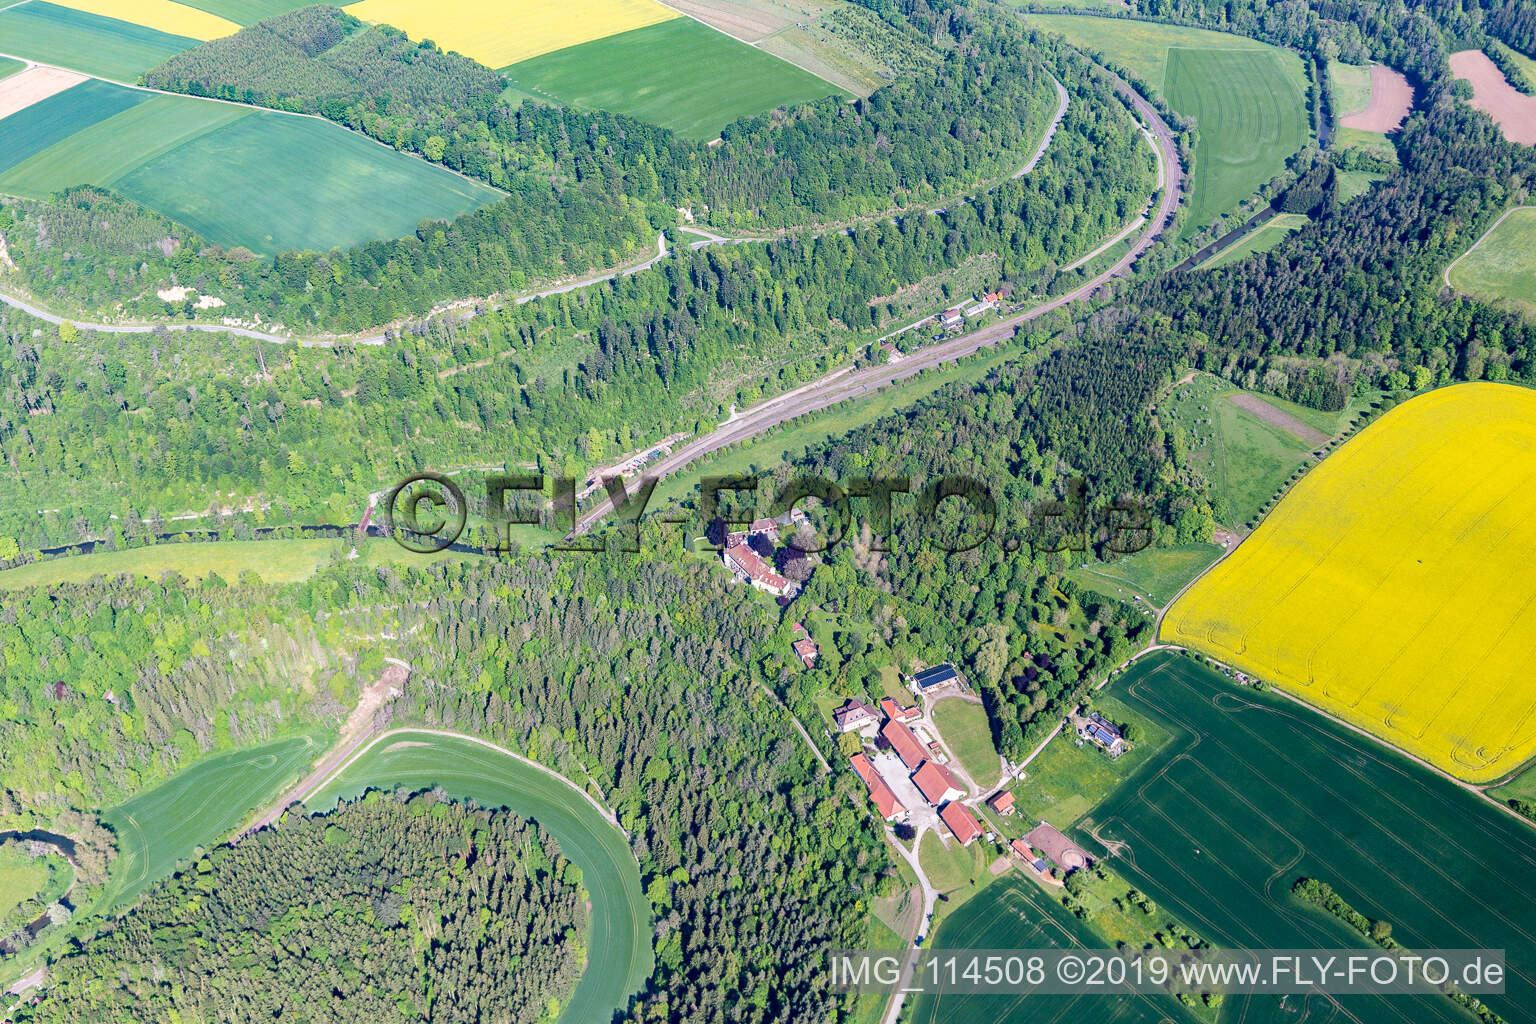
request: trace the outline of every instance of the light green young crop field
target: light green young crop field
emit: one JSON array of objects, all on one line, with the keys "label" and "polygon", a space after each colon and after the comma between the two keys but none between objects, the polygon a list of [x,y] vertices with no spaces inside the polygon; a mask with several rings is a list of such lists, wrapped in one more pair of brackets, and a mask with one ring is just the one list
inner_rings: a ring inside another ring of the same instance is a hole
[{"label": "light green young crop field", "polygon": [[537,56],[504,69],[516,89],[561,104],[611,110],[669,128],[695,139],[713,139],[727,123],[779,107],[810,101],[841,92],[838,88],[784,60],[750,46],[690,18],[677,18]]},{"label": "light green young crop field", "polygon": [[134,82],[139,75],[177,53],[198,46],[198,40],[35,0],[0,10],[0,52],[121,82]]},{"label": "light green young crop field", "polygon": [[1451,284],[1458,290],[1483,299],[1507,303],[1531,315],[1536,315],[1536,206],[1512,210],[1493,230],[1452,266],[1448,273]]}]

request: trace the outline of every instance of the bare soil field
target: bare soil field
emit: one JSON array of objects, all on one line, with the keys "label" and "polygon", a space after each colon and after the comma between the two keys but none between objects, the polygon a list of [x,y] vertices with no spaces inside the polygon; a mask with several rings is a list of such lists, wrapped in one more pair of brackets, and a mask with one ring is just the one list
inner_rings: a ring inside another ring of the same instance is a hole
[{"label": "bare soil field", "polygon": [[1320,444],[1328,440],[1327,435],[1276,407],[1251,394],[1235,394],[1228,397],[1230,402],[1267,423],[1292,434],[1308,444]]},{"label": "bare soil field", "polygon": [[1524,95],[1516,90],[1487,55],[1479,50],[1466,50],[1451,55],[1449,62],[1454,75],[1471,83],[1474,91],[1473,106],[1491,115],[1509,140],[1521,144],[1536,145],[1536,97]]},{"label": "bare soil field", "polygon": [[35,65],[0,81],[0,119],[10,116],[86,80],[86,76],[54,67]]},{"label": "bare soil field", "polygon": [[1343,117],[1340,121],[1342,127],[1385,133],[1395,132],[1406,119],[1413,106],[1414,92],[1404,75],[1393,69],[1380,64],[1371,66],[1371,94],[1369,106],[1363,111]]}]

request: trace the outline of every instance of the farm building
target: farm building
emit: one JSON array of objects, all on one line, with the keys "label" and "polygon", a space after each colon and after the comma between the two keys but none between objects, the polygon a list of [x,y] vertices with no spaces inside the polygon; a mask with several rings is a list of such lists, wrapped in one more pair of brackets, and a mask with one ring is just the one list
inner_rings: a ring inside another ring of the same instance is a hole
[{"label": "farm building", "polygon": [[1043,821],[1024,838],[1032,848],[1038,849],[1065,872],[1070,872],[1087,866],[1091,859],[1088,854],[1053,826]]},{"label": "farm building", "polygon": [[1010,844],[1013,852],[1027,863],[1040,874],[1046,874],[1049,869],[1047,861],[1035,853],[1024,839],[1014,839]]},{"label": "farm building", "polygon": [[880,720],[874,708],[863,702],[855,699],[851,699],[843,705],[835,709],[833,713],[834,721],[839,733],[844,733],[872,728]]},{"label": "farm building", "polygon": [[956,307],[945,310],[941,317],[941,324],[947,330],[959,328],[963,324],[964,314],[960,307]]},{"label": "farm building", "polygon": [[906,725],[894,720],[888,720],[880,731],[880,735],[898,755],[909,770],[915,771],[927,758],[927,752],[915,734]]},{"label": "farm building", "polygon": [[983,835],[985,831],[970,809],[958,801],[951,800],[940,810],[940,817],[964,847]]},{"label": "farm building", "polygon": [[912,781],[928,802],[937,806],[947,801],[959,799],[965,795],[964,787],[949,769],[929,759],[913,774]]},{"label": "farm building", "polygon": [[890,719],[900,722],[908,722],[921,716],[921,710],[914,706],[902,708],[891,697],[887,696],[880,699],[880,709]]},{"label": "farm building", "polygon": [[900,817],[906,813],[906,809],[885,782],[874,769],[867,756],[862,752],[853,756],[850,760],[855,771],[864,782],[870,793],[871,799],[883,819],[889,821]]},{"label": "farm building", "polygon": [[733,573],[759,590],[781,597],[792,593],[797,589],[794,584],[774,571],[762,557],[743,543],[728,547],[722,554],[722,561]]},{"label": "farm building", "polygon": [[987,803],[996,812],[1001,815],[1010,815],[1014,813],[1015,805],[1015,799],[1012,792],[1004,790],[997,793],[988,799]]},{"label": "farm building", "polygon": [[1078,735],[1094,742],[1104,749],[1112,758],[1117,758],[1128,749],[1126,742],[1120,729],[1102,716],[1098,711],[1090,713],[1087,718],[1078,720]]},{"label": "farm building", "polygon": [[913,687],[916,692],[926,695],[950,686],[963,687],[963,682],[958,672],[952,664],[946,663],[919,671],[911,677]]}]

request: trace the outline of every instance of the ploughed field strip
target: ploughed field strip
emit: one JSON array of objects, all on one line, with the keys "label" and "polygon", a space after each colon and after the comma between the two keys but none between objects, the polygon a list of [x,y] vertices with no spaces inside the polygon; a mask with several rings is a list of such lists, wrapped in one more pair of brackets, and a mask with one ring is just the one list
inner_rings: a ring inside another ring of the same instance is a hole
[{"label": "ploughed field strip", "polygon": [[[1242,688],[1191,659],[1161,653],[1141,661],[1115,684],[1112,693],[1174,731],[1175,739],[1093,814],[1100,837],[1127,847],[1111,859],[1116,870],[1211,940],[1225,948],[1368,947],[1370,940],[1290,894],[1301,876],[1327,881],[1361,914],[1391,923],[1395,939],[1409,949],[1503,948],[1508,962],[1507,994],[1484,999],[1508,1021],[1526,1019],[1536,988],[1536,895],[1526,882],[1536,870],[1536,833],[1464,788],[1279,696]],[[1353,997],[1336,1006],[1317,996],[1308,1002],[1309,1020],[1450,1022],[1470,1019],[1448,999]],[[1297,1020],[1298,1000],[1243,996],[1233,1019],[1267,1022]]]},{"label": "ploughed field strip", "polygon": [[213,242],[267,253],[291,248],[322,250],[411,233],[423,218],[447,220],[501,198],[498,191],[391,149],[325,121],[208,100],[158,94],[88,79],[0,119],[0,191],[39,199],[78,184],[108,187],[193,229]]},{"label": "ploughed field strip", "polygon": [[1536,392],[1505,385],[1472,382],[1415,398],[1378,420],[1297,484],[1249,539],[1176,603],[1162,625],[1162,640],[1190,647],[1275,683],[1461,778],[1486,783],[1509,773],[1536,754],[1536,682],[1528,668],[1536,656],[1536,581],[1526,563],[1536,532],[1529,510],[1536,501]]}]

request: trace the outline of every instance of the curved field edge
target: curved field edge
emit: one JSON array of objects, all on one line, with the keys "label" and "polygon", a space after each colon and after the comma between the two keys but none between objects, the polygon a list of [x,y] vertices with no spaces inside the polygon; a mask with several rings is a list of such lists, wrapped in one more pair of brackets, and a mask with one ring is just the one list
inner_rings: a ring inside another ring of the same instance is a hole
[{"label": "curved field edge", "polygon": [[580,868],[592,904],[587,963],[571,999],[561,1013],[562,1024],[577,1024],[605,1020],[628,1005],[629,998],[642,988],[653,969],[650,908],[642,889],[639,867],[622,832],[569,780],[484,741],[425,730],[401,729],[380,735],[304,803],[309,810],[325,810],[370,790],[419,789],[439,786],[453,798],[474,800],[483,807],[501,807],[535,823],[555,837],[567,859]]},{"label": "curved field edge", "polygon": [[1447,285],[1458,292],[1489,301],[1513,305],[1529,316],[1536,316],[1536,206],[1519,206],[1506,211],[1470,248],[1447,267],[1445,278]]},{"label": "curved field edge", "polygon": [[1482,381],[1431,392],[1401,405],[1372,424],[1299,482],[1246,542],[1188,589],[1162,620],[1160,640],[1188,647],[1274,684],[1462,780],[1480,784],[1498,780],[1536,755],[1536,685],[1524,667],[1536,653],[1536,588],[1513,553],[1536,541],[1536,527],[1518,511],[1536,499],[1536,392]]}]

